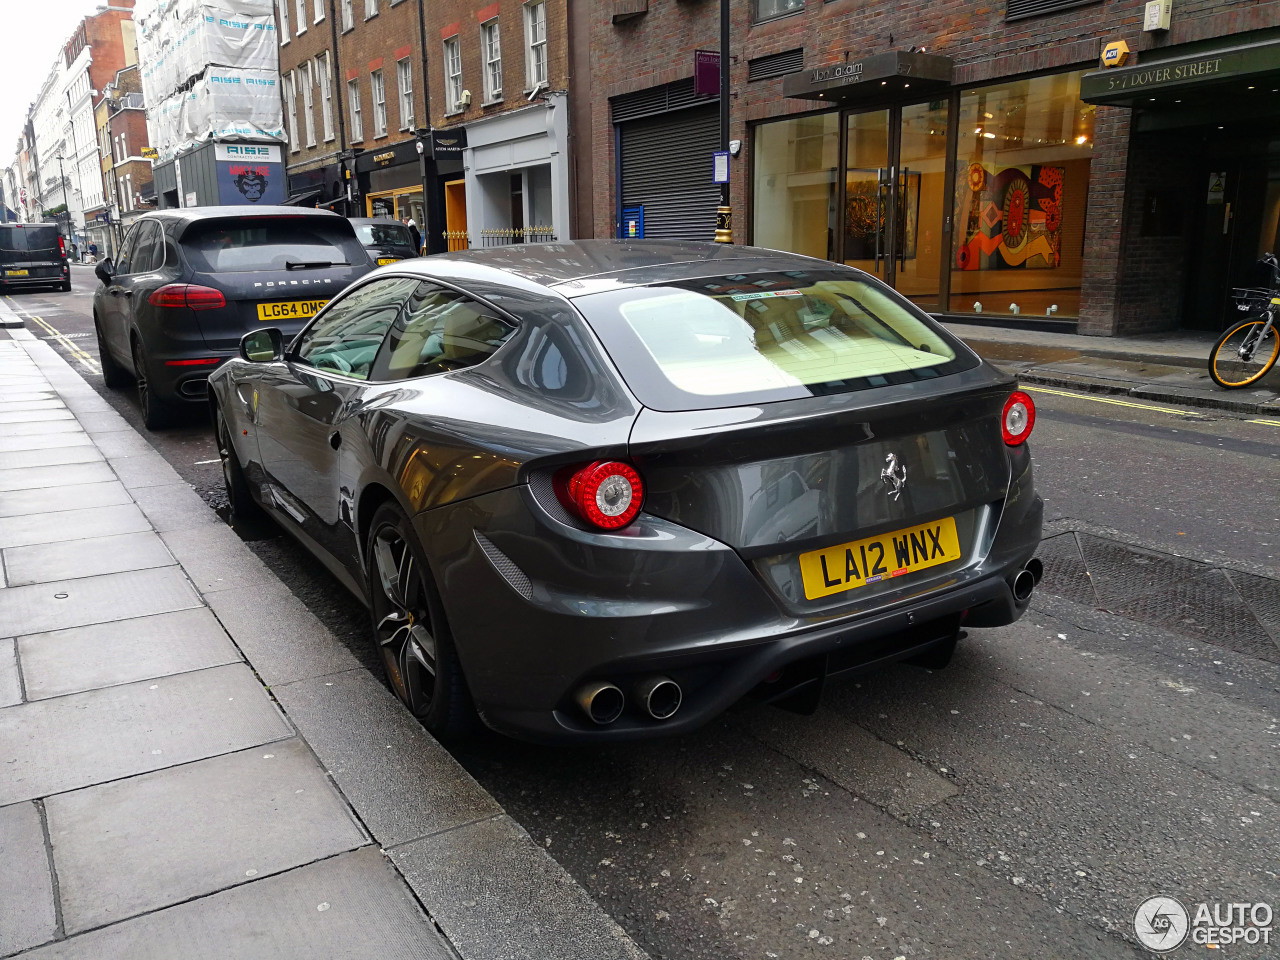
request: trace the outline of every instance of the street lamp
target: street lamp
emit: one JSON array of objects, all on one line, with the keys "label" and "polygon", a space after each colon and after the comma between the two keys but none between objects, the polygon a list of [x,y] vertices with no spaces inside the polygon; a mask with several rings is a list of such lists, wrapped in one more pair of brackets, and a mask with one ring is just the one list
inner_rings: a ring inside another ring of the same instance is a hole
[{"label": "street lamp", "polygon": [[[730,88],[729,77],[730,19],[730,0],[719,0],[720,30],[719,116],[720,134],[720,150],[725,156],[726,166],[730,149],[729,134],[729,110]],[[714,242],[733,243],[729,179],[727,175],[721,186],[721,199],[717,214],[717,224]]]}]

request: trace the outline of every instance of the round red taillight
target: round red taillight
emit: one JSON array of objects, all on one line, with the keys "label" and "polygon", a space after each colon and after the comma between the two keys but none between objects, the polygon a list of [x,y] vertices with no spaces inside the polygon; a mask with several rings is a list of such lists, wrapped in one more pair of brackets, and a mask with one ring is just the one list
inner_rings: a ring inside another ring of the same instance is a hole
[{"label": "round red taillight", "polygon": [[1035,423],[1035,406],[1030,396],[1022,391],[1014,391],[1007,400],[1002,411],[1001,428],[1004,441],[1007,445],[1014,446],[1022,444],[1030,435]]},{"label": "round red taillight", "polygon": [[628,525],[640,511],[644,494],[643,482],[635,469],[628,464],[616,461],[597,461],[575,470],[565,484],[565,492],[573,508],[583,520],[601,529],[614,530]]}]

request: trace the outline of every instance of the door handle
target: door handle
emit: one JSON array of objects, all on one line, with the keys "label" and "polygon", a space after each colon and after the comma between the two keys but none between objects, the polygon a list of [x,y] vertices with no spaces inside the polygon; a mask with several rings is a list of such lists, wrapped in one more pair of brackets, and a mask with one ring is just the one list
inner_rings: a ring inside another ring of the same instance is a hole
[{"label": "door handle", "polygon": [[336,431],[329,435],[329,444],[335,451],[341,446],[342,440],[340,432]]}]

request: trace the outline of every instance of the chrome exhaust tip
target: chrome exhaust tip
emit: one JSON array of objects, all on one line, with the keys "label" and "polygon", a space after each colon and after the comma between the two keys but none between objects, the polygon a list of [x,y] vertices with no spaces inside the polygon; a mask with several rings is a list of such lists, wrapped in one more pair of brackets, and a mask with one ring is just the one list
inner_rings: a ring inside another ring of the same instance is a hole
[{"label": "chrome exhaust tip", "polygon": [[620,688],[610,682],[595,682],[583,686],[576,694],[577,702],[590,719],[598,725],[608,725],[617,720],[622,713],[625,705],[625,698]]},{"label": "chrome exhaust tip", "polygon": [[1028,568],[1024,568],[1014,578],[1012,582],[1012,590],[1014,598],[1019,604],[1027,602],[1033,593],[1038,579],[1033,571]]},{"label": "chrome exhaust tip", "polygon": [[675,681],[663,676],[655,676],[640,681],[636,686],[635,695],[649,716],[657,720],[667,720],[676,713],[682,702],[682,688]]}]

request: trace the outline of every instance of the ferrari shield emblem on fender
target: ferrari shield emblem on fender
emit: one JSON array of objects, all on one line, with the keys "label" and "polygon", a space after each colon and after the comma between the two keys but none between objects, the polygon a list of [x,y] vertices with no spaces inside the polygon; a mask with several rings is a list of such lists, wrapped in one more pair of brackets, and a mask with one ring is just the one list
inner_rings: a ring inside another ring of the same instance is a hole
[{"label": "ferrari shield emblem on fender", "polygon": [[898,500],[907,480],[907,471],[905,465],[899,462],[895,453],[889,453],[886,457],[886,465],[881,472],[881,478],[886,487],[886,493],[893,500]]}]

